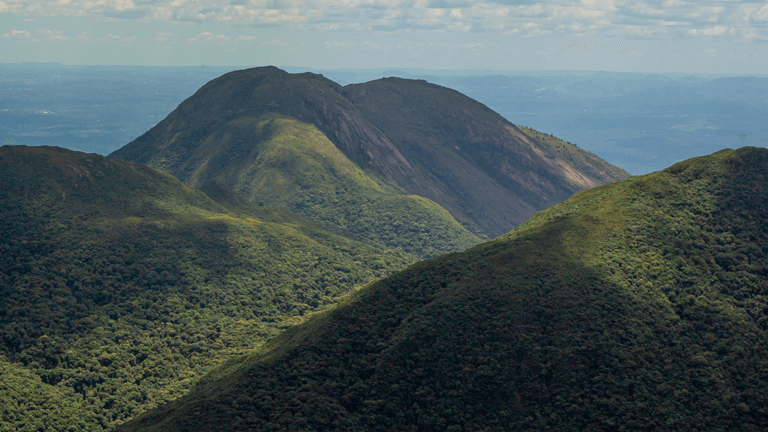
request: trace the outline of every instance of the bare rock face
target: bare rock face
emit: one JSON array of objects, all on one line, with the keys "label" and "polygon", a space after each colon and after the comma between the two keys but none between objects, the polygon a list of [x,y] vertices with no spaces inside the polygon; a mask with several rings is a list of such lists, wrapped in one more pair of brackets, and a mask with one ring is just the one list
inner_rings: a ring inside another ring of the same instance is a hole
[{"label": "bare rock face", "polygon": [[598,174],[589,166],[569,161],[480,103],[452,90],[422,81],[389,78],[345,87],[347,96],[367,117],[370,121],[385,133],[416,170],[416,177],[399,177],[394,181],[406,190],[432,199],[447,209],[459,220],[468,220],[478,225],[485,233],[494,236],[504,233],[523,222],[535,212],[565,200],[576,191],[625,178],[628,174],[569,144],[558,143],[571,154],[575,153],[602,168]]}]

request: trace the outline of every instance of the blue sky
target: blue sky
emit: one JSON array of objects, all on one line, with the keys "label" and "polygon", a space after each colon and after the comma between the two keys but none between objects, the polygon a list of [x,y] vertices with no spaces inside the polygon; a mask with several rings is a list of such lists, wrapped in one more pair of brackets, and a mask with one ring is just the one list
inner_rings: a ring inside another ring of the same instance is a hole
[{"label": "blue sky", "polygon": [[255,66],[259,65],[296,66],[323,69],[350,68],[406,68],[501,70],[587,70],[737,74],[768,74],[768,2],[651,0],[645,1],[593,0],[540,2],[528,0],[341,0],[335,1],[263,0],[0,0],[0,63],[39,62],[92,65],[198,65]]}]

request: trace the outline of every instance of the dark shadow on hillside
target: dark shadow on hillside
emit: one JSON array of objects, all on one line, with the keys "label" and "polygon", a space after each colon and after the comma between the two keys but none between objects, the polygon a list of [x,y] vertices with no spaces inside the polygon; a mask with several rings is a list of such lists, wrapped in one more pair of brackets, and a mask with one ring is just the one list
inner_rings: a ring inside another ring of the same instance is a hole
[{"label": "dark shadow on hillside", "polygon": [[[275,339],[269,350],[253,355],[230,375],[214,377],[189,396],[145,415],[122,430],[272,430],[286,429],[358,431],[417,430],[679,430],[762,430],[768,427],[768,395],[763,384],[768,378],[768,350],[765,329],[768,247],[764,153],[731,159],[731,178],[714,182],[721,187],[712,212],[696,200],[698,184],[679,183],[693,201],[678,203],[675,193],[652,197],[653,190],[638,181],[636,202],[648,200],[674,213],[678,207],[695,215],[674,227],[649,219],[627,228],[623,242],[612,250],[621,257],[611,260],[599,249],[604,246],[585,243],[579,232],[601,221],[588,215],[558,218],[534,235],[492,242],[464,252],[425,261],[367,288],[347,304]],[[644,263],[641,259],[648,252],[664,257],[658,262]],[[699,163],[689,172],[668,175],[704,176]],[[584,253],[604,260],[595,266],[585,265]],[[736,248],[734,252],[721,251],[719,247]],[[717,244],[726,237],[731,243]]]}]

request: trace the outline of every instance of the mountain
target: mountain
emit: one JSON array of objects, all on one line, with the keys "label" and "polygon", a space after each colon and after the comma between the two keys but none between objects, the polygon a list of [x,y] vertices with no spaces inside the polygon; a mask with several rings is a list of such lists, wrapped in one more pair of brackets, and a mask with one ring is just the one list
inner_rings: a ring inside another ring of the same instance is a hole
[{"label": "mountain", "polygon": [[139,416],[119,431],[320,430],[355,431],[421,430],[425,431],[536,430],[766,430],[768,426],[768,250],[768,150],[744,147],[682,162],[662,171],[579,192],[564,203],[539,213],[511,233],[463,252],[424,261],[355,292],[337,307],[279,335],[251,355],[229,362],[209,375],[188,395]]},{"label": "mountain", "polygon": [[497,236],[519,224],[536,211],[561,201],[577,190],[625,178],[628,174],[566,143],[546,147],[482,105],[454,91],[418,81],[388,79],[344,87],[313,73],[291,74],[270,66],[231,72],[205,85],[156,126],[109,157],[150,165],[196,187],[214,179],[257,204],[286,208],[381,245],[426,257],[457,250],[479,243],[479,236]]},{"label": "mountain", "polygon": [[199,377],[224,360],[250,351],[271,335],[332,304],[359,285],[401,269],[415,260],[413,256],[381,249],[344,237],[288,210],[254,206],[221,184],[207,183],[201,191],[190,188],[173,177],[138,164],[56,148],[4,146],[0,148],[0,419],[1,429],[24,431],[107,431],[154,405],[183,395]]}]

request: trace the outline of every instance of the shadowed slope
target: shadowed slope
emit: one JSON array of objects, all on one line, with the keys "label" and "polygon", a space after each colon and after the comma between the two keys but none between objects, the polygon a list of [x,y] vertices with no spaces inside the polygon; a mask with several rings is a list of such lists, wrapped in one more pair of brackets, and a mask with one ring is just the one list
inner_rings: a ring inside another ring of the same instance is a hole
[{"label": "shadowed slope", "polygon": [[581,192],[562,204],[538,214],[512,233],[464,252],[428,260],[364,288],[335,309],[286,332],[267,343],[263,349],[208,376],[190,395],[139,417],[120,431],[309,430],[372,431],[403,430],[638,430],[764,430],[768,425],[768,318],[768,188],[768,150],[747,148],[686,161],[660,172]]},{"label": "shadowed slope", "polygon": [[526,220],[535,212],[563,201],[577,191],[625,178],[628,174],[597,157],[549,136],[558,145],[547,145],[536,131],[518,128],[487,107],[455,91],[423,81],[388,78],[345,87],[347,96],[392,142],[415,170],[417,175],[394,178],[395,183],[412,193],[430,198],[447,209],[461,221],[478,227],[493,237],[503,234]]}]

